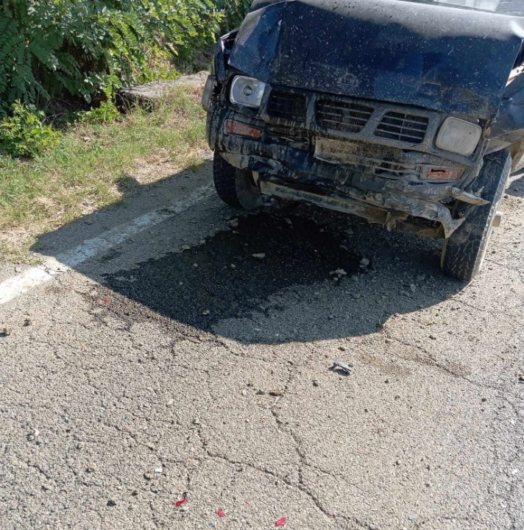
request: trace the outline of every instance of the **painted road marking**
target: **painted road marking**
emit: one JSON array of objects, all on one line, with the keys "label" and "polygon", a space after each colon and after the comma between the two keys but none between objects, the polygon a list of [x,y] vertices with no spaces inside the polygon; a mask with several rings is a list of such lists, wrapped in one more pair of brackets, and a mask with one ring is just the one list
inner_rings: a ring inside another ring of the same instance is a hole
[{"label": "painted road marking", "polygon": [[212,185],[206,185],[189,194],[183,198],[176,201],[167,207],[144,214],[136,218],[129,223],[117,226],[97,237],[86,240],[81,244],[74,248],[53,258],[49,258],[41,265],[31,268],[16,276],[6,280],[0,284],[0,305],[5,303],[52,279],[60,272],[76,267],[100,253],[107,251],[145,230],[159,224],[173,216],[181,213],[212,195]]}]

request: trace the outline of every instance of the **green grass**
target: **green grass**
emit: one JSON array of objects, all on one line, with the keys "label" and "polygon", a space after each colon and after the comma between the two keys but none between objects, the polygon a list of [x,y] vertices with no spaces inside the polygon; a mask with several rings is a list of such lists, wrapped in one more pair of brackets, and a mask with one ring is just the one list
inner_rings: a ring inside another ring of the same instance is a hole
[{"label": "green grass", "polygon": [[[60,145],[55,151],[27,162],[0,155],[0,256],[4,259],[19,260],[27,255],[27,251],[36,236],[73,220],[86,212],[86,205],[91,210],[118,203],[123,196],[119,184],[136,174],[141,175],[140,183],[148,183],[167,175],[158,170],[158,164],[177,170],[196,165],[201,159],[201,152],[205,147],[205,114],[200,105],[200,90],[192,87],[181,87],[151,113],[136,109],[117,121],[107,124],[77,124],[66,131]],[[148,174],[147,167],[156,166]]]}]

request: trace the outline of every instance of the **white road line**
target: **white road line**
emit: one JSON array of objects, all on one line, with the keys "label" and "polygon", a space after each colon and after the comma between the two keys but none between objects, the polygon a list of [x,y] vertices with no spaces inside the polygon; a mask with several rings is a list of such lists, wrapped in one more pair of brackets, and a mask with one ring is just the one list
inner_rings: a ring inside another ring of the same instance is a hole
[{"label": "white road line", "polygon": [[124,242],[133,236],[166,220],[175,215],[183,212],[208,197],[212,195],[212,186],[207,184],[173,203],[168,207],[153,211],[142,215],[136,218],[129,223],[120,225],[107,231],[100,236],[86,240],[75,248],[47,260],[40,266],[31,268],[16,276],[8,279],[0,284],[0,305],[4,304],[25,293],[31,289],[52,279],[57,273],[62,272],[67,268],[73,268],[92,258],[98,254],[106,251]]}]

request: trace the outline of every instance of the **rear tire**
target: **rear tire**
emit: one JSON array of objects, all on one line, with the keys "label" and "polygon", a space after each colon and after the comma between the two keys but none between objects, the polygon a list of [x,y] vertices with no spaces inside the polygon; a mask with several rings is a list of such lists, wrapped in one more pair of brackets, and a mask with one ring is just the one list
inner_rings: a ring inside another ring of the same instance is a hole
[{"label": "rear tire", "polygon": [[233,208],[248,210],[253,210],[262,206],[262,195],[253,178],[253,174],[251,171],[238,169],[227,162],[219,153],[215,151],[213,163],[213,178],[216,191],[221,200]]},{"label": "rear tire", "polygon": [[511,157],[507,151],[501,151],[485,157],[484,165],[475,183],[476,192],[481,194],[482,198],[491,202],[486,205],[476,207],[468,216],[463,224],[445,241],[442,253],[441,262],[442,271],[448,276],[465,281],[471,281],[480,270],[484,260],[493,229],[493,223],[504,192],[511,169]]}]

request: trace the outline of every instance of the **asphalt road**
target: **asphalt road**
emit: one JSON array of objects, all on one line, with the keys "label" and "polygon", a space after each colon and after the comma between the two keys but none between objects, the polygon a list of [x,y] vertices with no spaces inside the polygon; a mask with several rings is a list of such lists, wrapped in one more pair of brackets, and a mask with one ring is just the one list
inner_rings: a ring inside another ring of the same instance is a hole
[{"label": "asphalt road", "polygon": [[[446,278],[438,271],[439,243],[390,233],[359,220],[302,207],[239,217],[210,193],[185,208],[171,208],[211,181],[209,162],[194,172],[175,176],[126,200],[126,206],[99,212],[41,238],[36,248],[50,263],[95,240],[98,244],[62,271],[56,265],[47,279],[12,295],[0,311],[0,393],[0,529],[30,529],[270,529],[284,516],[289,529],[401,530],[524,530],[524,182],[515,178],[504,200],[505,225],[496,231],[483,274],[469,286]],[[117,238],[117,232],[155,209],[155,222]],[[0,270],[1,281],[29,273],[6,263]],[[351,375],[330,369],[336,359],[353,366]]]}]

